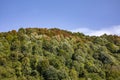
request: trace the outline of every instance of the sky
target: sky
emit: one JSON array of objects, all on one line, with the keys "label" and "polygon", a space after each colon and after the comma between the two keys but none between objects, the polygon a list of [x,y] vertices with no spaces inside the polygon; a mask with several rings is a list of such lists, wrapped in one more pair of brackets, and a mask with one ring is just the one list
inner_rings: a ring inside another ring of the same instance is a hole
[{"label": "sky", "polygon": [[96,35],[98,36],[104,34],[104,33],[109,34],[115,34],[120,35],[120,0],[0,0],[0,32],[6,32],[12,30],[17,30],[22,27],[25,28],[29,27],[46,28],[58,28],[71,31],[74,32],[81,32],[87,35]]}]

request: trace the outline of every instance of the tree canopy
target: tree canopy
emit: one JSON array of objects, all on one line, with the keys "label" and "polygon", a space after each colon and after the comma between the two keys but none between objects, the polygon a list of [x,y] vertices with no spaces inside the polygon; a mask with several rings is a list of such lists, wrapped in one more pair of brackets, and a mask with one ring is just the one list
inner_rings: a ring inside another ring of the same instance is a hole
[{"label": "tree canopy", "polygon": [[120,78],[120,37],[116,35],[107,35],[105,34],[101,36],[88,36],[78,32],[79,33],[73,33],[69,31],[63,30],[56,28],[47,29],[47,28],[21,28],[17,31],[13,30],[8,32],[1,32],[0,35],[0,80],[119,80]]}]

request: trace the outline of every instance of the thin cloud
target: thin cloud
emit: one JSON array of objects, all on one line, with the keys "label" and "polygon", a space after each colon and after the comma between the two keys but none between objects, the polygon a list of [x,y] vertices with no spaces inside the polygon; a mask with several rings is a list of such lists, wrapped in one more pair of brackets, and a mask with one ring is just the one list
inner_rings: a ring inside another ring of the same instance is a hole
[{"label": "thin cloud", "polygon": [[70,31],[75,32],[81,32],[87,35],[94,36],[100,36],[104,34],[109,34],[107,35],[113,34],[111,35],[117,34],[115,35],[120,35],[120,25],[116,25],[118,26],[114,26],[107,28],[103,28],[99,30],[93,30],[89,28],[80,28],[73,30]]}]

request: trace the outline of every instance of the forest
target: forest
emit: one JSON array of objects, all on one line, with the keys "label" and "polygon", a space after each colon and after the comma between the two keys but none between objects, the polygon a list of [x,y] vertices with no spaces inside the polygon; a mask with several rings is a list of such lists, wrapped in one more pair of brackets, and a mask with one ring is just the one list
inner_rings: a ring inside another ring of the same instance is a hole
[{"label": "forest", "polygon": [[120,36],[116,35],[109,35],[105,34],[101,36],[94,36],[84,35],[83,33],[77,32],[74,33],[66,30],[62,30],[57,28],[53,28],[49,29],[45,28],[20,28],[18,31],[14,30],[7,32],[0,32],[0,80],[120,80]]}]

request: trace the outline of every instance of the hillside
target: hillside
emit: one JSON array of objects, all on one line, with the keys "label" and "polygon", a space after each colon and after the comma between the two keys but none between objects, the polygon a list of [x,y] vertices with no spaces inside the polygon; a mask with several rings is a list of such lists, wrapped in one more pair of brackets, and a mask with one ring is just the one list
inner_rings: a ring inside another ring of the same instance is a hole
[{"label": "hillside", "polygon": [[0,35],[0,80],[120,80],[120,37],[116,35],[107,35],[105,34],[99,37],[95,36],[87,36],[81,33],[73,33],[68,31],[62,30],[55,28],[50,29],[42,28],[27,28],[25,29],[21,28],[17,31],[13,30],[8,32],[1,32]]}]

